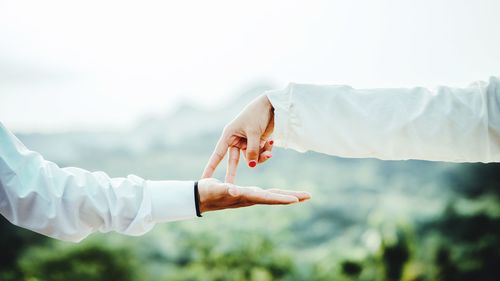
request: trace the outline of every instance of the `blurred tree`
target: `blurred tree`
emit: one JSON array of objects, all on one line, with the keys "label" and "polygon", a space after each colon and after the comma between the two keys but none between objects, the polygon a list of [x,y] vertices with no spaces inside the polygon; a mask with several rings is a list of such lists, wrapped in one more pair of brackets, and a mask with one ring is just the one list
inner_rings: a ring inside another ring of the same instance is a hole
[{"label": "blurred tree", "polygon": [[345,261],[341,263],[342,272],[346,275],[353,278],[358,277],[362,270],[362,266],[360,263],[351,261]]},{"label": "blurred tree", "polygon": [[461,196],[465,196],[469,198],[475,199],[483,195],[492,195],[500,200],[500,163],[491,163],[487,164],[461,164],[458,169],[452,170],[448,176],[451,187]]},{"label": "blurred tree", "polygon": [[382,243],[382,259],[384,263],[385,271],[387,280],[392,281],[396,281],[401,279],[402,274],[405,263],[409,260],[410,254],[406,239],[402,232],[398,231],[397,240],[393,243]]},{"label": "blurred tree", "polygon": [[18,268],[17,263],[18,258],[22,255],[25,250],[31,246],[43,244],[50,240],[46,237],[28,230],[23,229],[13,225],[2,216],[0,216],[0,248],[2,252],[0,256],[0,280],[6,281],[13,280],[20,280],[22,275],[22,271]]},{"label": "blurred tree", "polygon": [[257,281],[276,280],[292,280],[295,273],[295,265],[291,257],[276,247],[273,241],[263,235],[261,236],[243,233],[239,233],[235,236],[239,238],[230,242],[226,241],[222,243],[221,238],[210,233],[196,236],[203,239],[192,237],[187,233],[181,244],[180,255],[173,261],[178,266],[176,272],[171,272],[167,275],[165,280],[204,280],[209,281],[228,280],[253,280]]},{"label": "blurred tree", "polygon": [[28,253],[23,258],[20,262],[20,266],[26,279],[30,279],[48,281],[87,281],[91,280],[96,281],[118,280],[123,281],[146,280],[145,276],[142,275],[137,262],[129,251],[125,249],[115,249],[109,248],[101,244],[97,245],[74,245],[61,249],[56,247],[50,248],[37,248]]},{"label": "blurred tree", "polygon": [[450,177],[453,187],[457,194],[457,198],[466,198],[470,205],[480,200],[488,203],[482,207],[466,211],[461,211],[459,206],[455,204],[457,200],[453,201],[440,218],[430,223],[431,227],[423,227],[427,230],[424,236],[430,231],[438,231],[441,238],[440,246],[436,249],[434,261],[437,268],[437,279],[445,281],[460,281],[477,280],[488,281],[499,280],[500,272],[500,217],[487,211],[491,204],[497,209],[500,205],[500,164],[494,164],[472,164],[463,166]]}]

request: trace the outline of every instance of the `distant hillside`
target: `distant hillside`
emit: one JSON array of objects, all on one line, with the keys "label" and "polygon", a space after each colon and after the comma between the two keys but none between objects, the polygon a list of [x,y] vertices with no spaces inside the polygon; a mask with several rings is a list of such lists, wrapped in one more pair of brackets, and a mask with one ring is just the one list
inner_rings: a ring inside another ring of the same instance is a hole
[{"label": "distant hillside", "polygon": [[185,103],[179,106],[171,112],[162,116],[149,117],[139,121],[138,125],[127,131],[111,131],[107,132],[99,131],[79,131],[51,134],[16,134],[29,148],[38,151],[43,151],[45,156],[59,162],[66,162],[78,158],[80,153],[89,149],[106,150],[114,150],[119,149],[135,153],[141,153],[149,149],[151,145],[157,146],[170,145],[198,136],[220,133],[224,125],[237,115],[246,104],[265,91],[271,89],[270,84],[254,84],[236,95],[227,103],[213,110],[197,108]]}]

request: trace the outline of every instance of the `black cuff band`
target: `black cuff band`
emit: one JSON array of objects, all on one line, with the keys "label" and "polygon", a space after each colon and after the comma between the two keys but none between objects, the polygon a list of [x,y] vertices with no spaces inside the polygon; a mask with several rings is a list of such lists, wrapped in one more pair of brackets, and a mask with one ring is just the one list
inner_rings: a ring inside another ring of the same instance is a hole
[{"label": "black cuff band", "polygon": [[198,188],[198,181],[195,181],[194,186],[194,195],[196,211],[196,215],[199,217],[202,217],[200,209],[200,198]]}]

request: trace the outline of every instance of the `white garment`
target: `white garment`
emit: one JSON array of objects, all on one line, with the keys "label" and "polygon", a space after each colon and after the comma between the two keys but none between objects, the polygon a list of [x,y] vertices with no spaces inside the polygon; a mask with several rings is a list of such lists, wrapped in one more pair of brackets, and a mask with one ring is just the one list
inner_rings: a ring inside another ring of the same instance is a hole
[{"label": "white garment", "polygon": [[60,168],[54,163],[44,160],[41,155],[28,149],[0,123],[0,213],[14,224],[54,238],[77,242],[96,231],[105,232],[114,231],[129,235],[140,235],[150,230],[157,223],[196,217],[193,181],[149,181],[133,175],[123,178],[111,178],[103,172],[91,172],[77,168]]},{"label": "white garment", "polygon": [[477,82],[465,88],[438,87],[434,91],[419,87],[407,89],[354,89],[348,86],[326,86],[291,84],[284,90],[266,92],[275,110],[275,126],[274,137],[276,145],[301,151],[310,150],[345,157],[372,157],[388,160],[397,160],[414,159],[455,162],[500,162],[500,79],[493,76],[488,82]]}]

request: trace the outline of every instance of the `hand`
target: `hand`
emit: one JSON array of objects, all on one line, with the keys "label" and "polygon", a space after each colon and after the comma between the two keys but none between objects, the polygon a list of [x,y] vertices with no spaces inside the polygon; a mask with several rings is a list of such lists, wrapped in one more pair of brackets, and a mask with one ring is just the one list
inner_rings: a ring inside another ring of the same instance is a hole
[{"label": "hand", "polygon": [[234,183],[237,168],[239,161],[241,150],[246,158],[248,166],[252,168],[272,157],[271,153],[272,149],[273,141],[268,139],[272,133],[274,128],[274,117],[273,108],[267,96],[262,95],[246,106],[238,116],[225,127],[213,153],[210,158],[201,178],[207,178],[212,177],[217,167],[229,150],[228,164],[225,181],[229,183]]},{"label": "hand", "polygon": [[310,194],[306,192],[292,191],[276,189],[271,189],[265,190],[258,187],[242,187],[227,183],[222,183],[216,179],[210,178],[206,179],[203,179],[198,182],[198,187],[200,198],[200,211],[203,213],[209,211],[221,210],[223,209],[245,207],[258,204],[267,205],[282,205],[291,204],[304,201],[311,198]]}]

